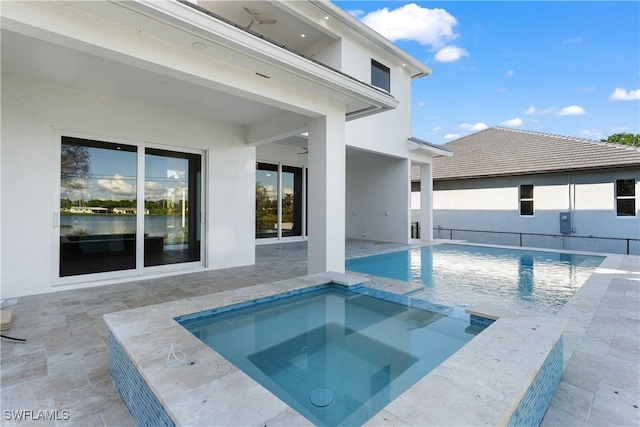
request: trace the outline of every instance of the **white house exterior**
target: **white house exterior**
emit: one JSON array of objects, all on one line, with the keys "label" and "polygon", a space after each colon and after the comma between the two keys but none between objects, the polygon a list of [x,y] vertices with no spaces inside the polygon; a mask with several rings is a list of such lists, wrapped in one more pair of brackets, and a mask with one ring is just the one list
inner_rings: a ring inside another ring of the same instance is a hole
[{"label": "white house exterior", "polygon": [[[409,242],[411,164],[418,165],[430,176],[432,157],[449,154],[440,148],[411,141],[411,80],[430,74],[430,69],[328,1],[262,2],[218,1],[48,2],[2,2],[2,145],[0,153],[0,284],[4,298],[191,271],[211,270],[255,263],[255,243],[308,239],[308,272],[344,271],[344,237]],[[95,225],[81,215],[68,215],[70,208],[91,200],[135,202],[137,215],[92,215],[107,224]],[[273,233],[257,236],[257,183],[261,185],[272,210],[268,217]],[[429,184],[423,190],[425,200],[431,199]],[[22,209],[37,200],[38,210]]]},{"label": "white house exterior", "polygon": [[[443,145],[454,153],[452,157],[435,159],[434,163],[433,224],[436,228],[460,230],[520,233],[631,239],[640,239],[640,148],[499,127],[494,127]],[[458,238],[463,238],[463,233],[457,233]]]}]

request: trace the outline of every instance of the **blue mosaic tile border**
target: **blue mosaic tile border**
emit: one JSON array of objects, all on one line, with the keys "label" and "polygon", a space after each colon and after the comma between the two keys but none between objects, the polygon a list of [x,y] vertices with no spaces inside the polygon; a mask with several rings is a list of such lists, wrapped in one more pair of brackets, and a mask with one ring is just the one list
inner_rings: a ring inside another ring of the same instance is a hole
[{"label": "blue mosaic tile border", "polygon": [[124,402],[127,407],[132,418],[137,426],[162,427],[174,427],[176,424],[167,413],[160,402],[152,392],[140,374],[136,369],[114,336],[110,333],[110,370],[113,381],[116,388],[122,397]]},{"label": "blue mosaic tile border", "polygon": [[544,362],[533,381],[527,390],[507,423],[507,426],[524,427],[539,426],[548,408],[556,389],[562,378],[563,368],[563,339],[561,335]]},{"label": "blue mosaic tile border", "polygon": [[481,328],[485,328],[491,325],[495,320],[471,314],[470,317],[470,323],[472,326],[476,326]]}]

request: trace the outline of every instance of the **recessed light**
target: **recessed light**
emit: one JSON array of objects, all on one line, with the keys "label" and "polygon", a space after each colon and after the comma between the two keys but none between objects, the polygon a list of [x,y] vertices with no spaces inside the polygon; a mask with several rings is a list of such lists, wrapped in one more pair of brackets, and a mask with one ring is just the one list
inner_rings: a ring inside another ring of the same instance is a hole
[{"label": "recessed light", "polygon": [[207,48],[207,45],[201,42],[194,42],[191,44],[192,48],[193,48],[197,50],[203,50]]},{"label": "recessed light", "polygon": [[329,19],[329,16],[325,16],[324,19],[327,20]]},{"label": "recessed light", "polygon": [[401,65],[404,67],[406,67],[406,64],[404,63]]},{"label": "recessed light", "polygon": [[301,34],[302,39],[303,38],[307,36],[305,34]]}]

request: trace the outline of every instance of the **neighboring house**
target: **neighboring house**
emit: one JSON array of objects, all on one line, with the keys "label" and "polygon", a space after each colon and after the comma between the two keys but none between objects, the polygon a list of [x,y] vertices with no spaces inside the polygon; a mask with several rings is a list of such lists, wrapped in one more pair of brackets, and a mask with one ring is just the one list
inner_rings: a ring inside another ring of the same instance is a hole
[{"label": "neighboring house", "polygon": [[[430,69],[329,1],[182,1],[6,2],[2,3],[2,105],[0,273],[3,298],[136,278],[254,264],[256,242],[308,241],[308,272],[344,271],[345,237],[410,242],[410,172],[412,164],[423,168],[425,201],[431,197],[430,177],[432,157],[451,153],[411,137],[411,81],[431,73]],[[84,200],[137,200],[136,215],[99,216],[66,215],[59,201]],[[90,237],[74,237],[74,228],[91,231]],[[160,250],[149,250],[152,239],[165,244]],[[24,211],[24,207],[38,199],[39,209]],[[143,217],[145,205],[154,211],[154,216]]]},{"label": "neighboring house", "polygon": [[76,206],[71,206],[73,207],[69,207],[66,211],[70,213],[83,214],[104,214],[108,213],[108,208],[98,207]]},{"label": "neighboring house", "polygon": [[136,214],[137,210],[136,208],[128,208],[117,207],[113,208],[113,213],[116,214]]},{"label": "neighboring house", "polygon": [[[113,209],[113,213],[116,214],[120,214],[135,215],[137,212],[137,208],[119,207],[114,207]],[[144,209],[144,214],[147,215],[150,213],[149,209]]]},{"label": "neighboring house", "polygon": [[544,234],[570,236],[588,236],[640,239],[640,148],[500,127],[493,127],[443,145],[454,153],[450,158],[439,158],[434,161],[433,225],[437,228],[482,231]]}]

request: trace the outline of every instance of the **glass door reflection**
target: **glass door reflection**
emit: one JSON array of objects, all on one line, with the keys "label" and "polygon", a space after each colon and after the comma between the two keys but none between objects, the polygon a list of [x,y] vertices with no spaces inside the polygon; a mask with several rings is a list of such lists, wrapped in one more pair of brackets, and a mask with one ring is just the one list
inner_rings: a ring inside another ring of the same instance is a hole
[{"label": "glass door reflection", "polygon": [[197,154],[184,153],[147,148],[145,154],[144,267],[200,261],[201,233],[200,225],[201,187],[201,156]]},{"label": "glass door reflection", "polygon": [[281,237],[298,236],[302,236],[302,205],[303,201],[302,188],[302,168],[296,167],[282,166],[282,201],[281,205],[282,213],[282,222],[281,226],[282,230]]},{"label": "glass door reflection", "polygon": [[137,147],[128,145],[108,143],[79,138],[63,137],[61,145],[60,172],[60,222],[59,273],[60,277],[133,269],[136,269],[136,205]]},{"label": "glass door reflection", "polygon": [[278,166],[273,164],[261,163],[257,163],[256,168],[256,221],[255,225],[256,238],[274,238],[278,237]]}]

